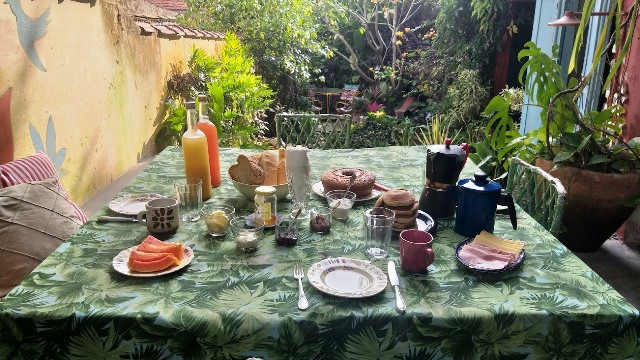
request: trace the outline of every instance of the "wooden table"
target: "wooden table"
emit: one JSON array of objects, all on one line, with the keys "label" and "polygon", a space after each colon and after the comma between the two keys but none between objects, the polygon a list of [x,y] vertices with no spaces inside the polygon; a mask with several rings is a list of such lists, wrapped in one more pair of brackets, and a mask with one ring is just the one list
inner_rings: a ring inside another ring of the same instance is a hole
[{"label": "wooden table", "polygon": [[[335,111],[331,111],[332,109],[335,110],[335,102],[331,100],[335,97],[339,97],[344,89],[338,88],[317,88],[313,91],[318,95],[326,97],[324,102],[325,108],[325,112],[323,112],[327,114],[332,113],[336,113]],[[333,107],[330,105],[334,105]]]}]

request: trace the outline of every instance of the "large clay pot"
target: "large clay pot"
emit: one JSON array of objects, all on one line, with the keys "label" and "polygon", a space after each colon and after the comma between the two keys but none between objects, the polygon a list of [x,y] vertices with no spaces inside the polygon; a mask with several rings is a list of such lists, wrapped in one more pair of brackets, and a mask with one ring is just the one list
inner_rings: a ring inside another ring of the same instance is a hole
[{"label": "large clay pot", "polygon": [[564,209],[563,224],[566,228],[557,238],[572,251],[583,252],[594,252],[623,224],[635,208],[624,204],[640,197],[640,183],[639,174],[616,174],[595,172],[571,167],[559,167],[553,170],[553,162],[540,158],[536,160],[536,165],[560,180],[567,191],[567,202]]}]

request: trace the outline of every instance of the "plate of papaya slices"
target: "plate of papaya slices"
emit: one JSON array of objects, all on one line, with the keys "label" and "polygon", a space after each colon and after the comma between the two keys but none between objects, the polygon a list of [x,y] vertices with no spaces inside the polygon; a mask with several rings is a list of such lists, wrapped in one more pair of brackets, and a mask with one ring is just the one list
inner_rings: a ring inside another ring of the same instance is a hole
[{"label": "plate of papaya slices", "polygon": [[194,259],[194,254],[191,248],[180,243],[171,243],[162,241],[150,235],[141,242],[141,244],[121,251],[112,261],[113,268],[118,272],[125,275],[136,277],[155,277],[171,273],[179,270],[187,266]]}]

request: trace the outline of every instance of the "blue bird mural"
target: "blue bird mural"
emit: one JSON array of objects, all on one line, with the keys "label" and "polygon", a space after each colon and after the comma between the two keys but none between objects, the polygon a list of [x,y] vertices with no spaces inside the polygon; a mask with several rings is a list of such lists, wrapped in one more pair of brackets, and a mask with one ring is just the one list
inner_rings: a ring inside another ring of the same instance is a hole
[{"label": "blue bird mural", "polygon": [[37,68],[44,72],[47,72],[39,57],[34,43],[45,35],[48,24],[48,19],[50,8],[48,8],[37,18],[32,18],[26,15],[19,0],[4,0],[4,3],[8,4],[16,18],[18,36],[20,44],[31,61]]}]

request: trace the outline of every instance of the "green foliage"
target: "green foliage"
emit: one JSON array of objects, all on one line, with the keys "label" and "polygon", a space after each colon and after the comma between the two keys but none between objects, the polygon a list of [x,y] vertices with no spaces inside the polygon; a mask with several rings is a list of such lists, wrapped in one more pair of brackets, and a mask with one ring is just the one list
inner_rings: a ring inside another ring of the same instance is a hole
[{"label": "green foliage", "polygon": [[364,118],[362,123],[357,125],[352,125],[351,136],[351,148],[362,148],[381,147],[385,146],[396,145],[393,135],[397,125],[397,120],[393,117],[386,115],[383,110],[369,113],[367,117]]},{"label": "green foliage", "polygon": [[215,31],[232,32],[239,36],[256,62],[256,72],[261,75],[269,86],[278,91],[277,98],[280,103],[289,104],[296,99],[295,94],[311,78],[311,55],[326,53],[317,37],[318,26],[314,4],[304,0],[241,1],[237,0],[187,0],[188,11],[180,20],[185,24]]},{"label": "green foliage", "polygon": [[505,1],[485,0],[471,0],[472,16],[479,22],[479,35],[488,40],[487,43],[499,48],[501,47],[503,39],[507,36],[511,36],[518,32],[517,28],[511,15],[510,2]]},{"label": "green foliage", "polygon": [[254,74],[253,69],[253,60],[249,57],[240,41],[234,34],[227,33],[225,46],[221,54],[220,59],[215,61],[215,65],[209,73],[211,80],[207,85],[209,97],[217,100],[217,106],[219,107],[220,92],[224,93],[224,110],[220,119],[219,140],[221,146],[244,147],[254,143],[263,134],[266,127],[263,121],[259,119],[259,112],[266,110],[272,101],[273,91],[263,82],[261,77]]},{"label": "green foliage", "polygon": [[489,90],[482,82],[477,71],[461,68],[457,69],[458,78],[448,87],[445,102],[449,104],[449,108],[445,110],[445,116],[452,127],[457,129],[464,128],[474,120],[478,119],[489,98]]},{"label": "green foliage", "polygon": [[181,145],[182,136],[186,123],[186,108],[182,105],[177,105],[172,101],[170,101],[166,104],[167,108],[167,116],[165,120],[161,125],[156,136],[156,148],[160,151],[170,145]]},{"label": "green foliage", "polygon": [[261,77],[255,74],[253,61],[237,37],[229,32],[226,36],[225,45],[218,59],[208,56],[202,49],[194,48],[188,62],[189,73],[173,75],[169,81],[169,97],[167,101],[168,115],[160,128],[157,138],[157,145],[160,149],[172,144],[180,144],[186,118],[186,111],[184,107],[184,101],[195,98],[196,93],[208,92],[209,117],[218,129],[219,145],[225,147],[263,147],[263,136],[266,126],[261,118],[263,113],[269,106],[272,101],[273,91],[263,82]]},{"label": "green foliage", "polygon": [[[494,37],[493,21],[487,21],[483,18],[484,24],[473,15],[474,10],[467,0],[438,0],[438,14],[435,20],[435,27],[437,31],[437,35],[434,40],[434,45],[440,53],[451,59],[458,59],[467,69],[479,69],[489,64],[499,48],[499,37]],[[482,28],[483,24],[486,28]]]},{"label": "green foliage", "polygon": [[446,139],[451,138],[452,142],[457,143],[460,134],[460,130],[452,131],[451,124],[445,121],[442,116],[436,115],[429,120],[427,125],[420,125],[413,128],[413,132],[412,141],[407,145],[421,145],[444,144]]},{"label": "green foliage", "polygon": [[473,161],[482,171],[489,175],[492,180],[499,181],[505,179],[507,175],[507,173],[504,168],[497,158],[496,150],[491,146],[489,138],[485,138],[483,141],[474,143],[472,144],[473,150],[469,154],[469,159]]},{"label": "green foliage", "polygon": [[587,114],[581,114],[575,102],[579,93],[584,83],[574,78],[568,80],[568,84],[564,83],[561,67],[553,60],[557,57],[558,46],[554,45],[551,58],[532,42],[528,42],[518,56],[527,59],[520,73],[520,80],[523,84],[532,104],[541,108],[540,115],[543,122],[541,127],[521,136],[511,115],[510,108],[512,101],[510,92],[505,92],[493,98],[485,110],[485,114],[491,118],[485,131],[490,140],[490,146],[495,150],[497,163],[507,170],[511,156],[517,156],[530,161],[536,156],[543,156],[553,160],[557,164],[567,165],[595,171],[610,172],[624,172],[637,168],[639,149],[634,141],[625,144],[619,137],[623,121],[621,117],[623,110],[621,106],[615,105],[601,111],[593,111]]}]

